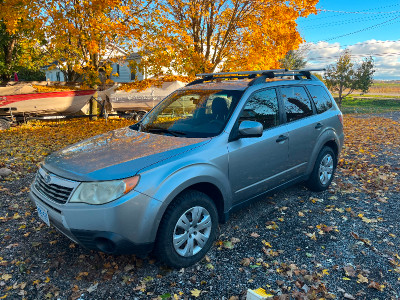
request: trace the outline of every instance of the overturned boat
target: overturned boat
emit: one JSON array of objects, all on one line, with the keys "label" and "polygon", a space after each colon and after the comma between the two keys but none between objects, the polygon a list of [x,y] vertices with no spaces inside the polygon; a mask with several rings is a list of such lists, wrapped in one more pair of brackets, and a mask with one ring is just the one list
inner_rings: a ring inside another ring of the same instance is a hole
[{"label": "overturned boat", "polygon": [[179,81],[173,81],[171,82],[163,82],[161,87],[153,86],[143,91],[139,92],[135,90],[129,92],[122,90],[118,90],[114,93],[110,95],[110,102],[113,110],[117,112],[146,112],[150,110],[162,100],[170,94],[179,88],[184,87],[187,83]]}]

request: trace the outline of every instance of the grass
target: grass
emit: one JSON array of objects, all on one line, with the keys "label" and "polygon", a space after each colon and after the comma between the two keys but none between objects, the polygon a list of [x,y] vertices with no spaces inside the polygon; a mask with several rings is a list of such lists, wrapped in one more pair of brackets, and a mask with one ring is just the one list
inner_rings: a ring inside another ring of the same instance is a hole
[{"label": "grass", "polygon": [[[388,81],[380,81],[378,80],[373,82],[373,83],[370,87],[367,94],[360,94],[363,93],[359,90],[353,91],[352,95],[354,96],[367,97],[386,97],[399,98],[400,96],[400,81],[396,80]],[[338,94],[334,91],[333,92],[334,94]],[[386,96],[385,96],[381,94],[386,94]]]},{"label": "grass", "polygon": [[350,97],[343,99],[341,107],[342,112],[346,114],[349,113],[381,113],[395,111],[400,111],[400,99],[392,99],[384,97],[374,98],[363,98]]},{"label": "grass", "polygon": [[369,93],[392,93],[390,94],[396,93],[400,93],[400,81],[375,81],[370,88]]}]

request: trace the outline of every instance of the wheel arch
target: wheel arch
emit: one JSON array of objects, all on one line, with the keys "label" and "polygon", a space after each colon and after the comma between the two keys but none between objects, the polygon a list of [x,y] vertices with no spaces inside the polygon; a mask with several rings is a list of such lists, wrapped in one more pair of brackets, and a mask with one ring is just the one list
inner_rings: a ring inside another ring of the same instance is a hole
[{"label": "wheel arch", "polygon": [[210,197],[216,207],[218,215],[219,222],[225,222],[225,209],[229,208],[229,204],[231,200],[224,191],[224,188],[219,185],[214,181],[209,178],[202,178],[204,179],[195,182],[191,181],[185,182],[180,185],[173,190],[166,198],[163,203],[159,211],[155,221],[155,225],[153,228],[152,236],[156,237],[158,233],[160,223],[165,214],[167,210],[172,204],[177,197],[181,194],[189,190],[195,190],[203,193]]},{"label": "wheel arch", "polygon": [[[221,191],[217,186],[212,183],[208,182],[200,182],[189,186],[180,192],[177,196],[178,196],[188,190],[195,190],[203,193],[207,195],[212,200],[216,207],[218,213],[219,221],[223,221],[224,217],[224,209],[225,205],[223,195]],[[172,200],[169,205],[173,202]]]},{"label": "wheel arch", "polygon": [[336,156],[337,160],[338,159],[340,146],[339,138],[333,130],[326,130],[322,135],[319,140],[319,141],[314,149],[306,172],[307,176],[311,173],[314,167],[318,155],[322,149],[326,146],[330,147],[334,152]]}]

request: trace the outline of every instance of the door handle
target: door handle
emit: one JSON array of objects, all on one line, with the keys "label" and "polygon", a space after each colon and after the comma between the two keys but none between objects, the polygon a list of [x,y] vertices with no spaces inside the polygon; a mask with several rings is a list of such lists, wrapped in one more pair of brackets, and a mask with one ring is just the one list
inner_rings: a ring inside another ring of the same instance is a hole
[{"label": "door handle", "polygon": [[315,129],[321,129],[323,126],[323,124],[321,123],[317,123],[315,127]]},{"label": "door handle", "polygon": [[282,142],[288,139],[288,136],[282,135],[280,135],[276,141],[278,143]]}]

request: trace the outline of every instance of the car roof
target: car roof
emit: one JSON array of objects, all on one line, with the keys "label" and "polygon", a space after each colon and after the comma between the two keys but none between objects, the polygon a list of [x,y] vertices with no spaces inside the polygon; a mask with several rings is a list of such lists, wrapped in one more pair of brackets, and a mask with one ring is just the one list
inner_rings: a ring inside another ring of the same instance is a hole
[{"label": "car roof", "polygon": [[[250,87],[251,79],[240,79],[238,80],[226,80],[205,82],[192,85],[188,85],[180,89],[182,90],[236,90],[243,91]],[[264,81],[252,86],[262,87],[273,86],[291,85],[302,84],[306,84],[323,85],[323,81],[312,79],[304,79],[283,78],[268,78]]]},{"label": "car roof", "polygon": [[277,69],[273,69],[271,70],[247,71],[224,72],[218,73],[207,73],[197,74],[195,75],[201,79],[197,79],[189,83],[183,88],[180,90],[211,90],[215,89],[222,90],[237,90],[244,91],[252,86],[262,87],[267,86],[291,85],[307,82],[312,82],[318,85],[324,85],[316,76],[311,74],[311,71],[322,71],[326,69],[303,69],[299,70]]}]

